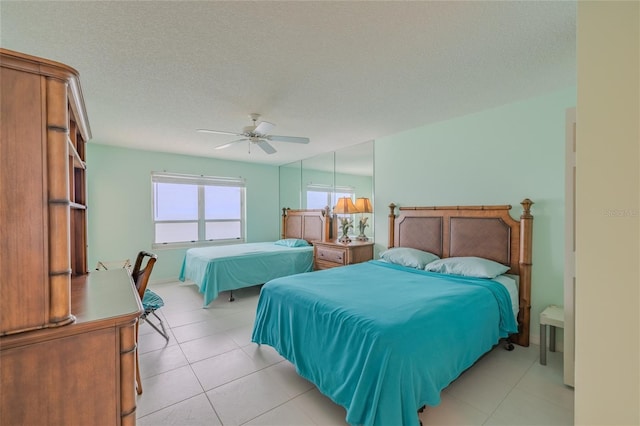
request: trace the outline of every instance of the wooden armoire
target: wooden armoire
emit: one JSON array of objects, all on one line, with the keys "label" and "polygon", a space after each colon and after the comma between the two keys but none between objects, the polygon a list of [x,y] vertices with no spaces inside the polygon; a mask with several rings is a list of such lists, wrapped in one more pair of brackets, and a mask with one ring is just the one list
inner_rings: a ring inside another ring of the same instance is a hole
[{"label": "wooden armoire", "polygon": [[87,262],[87,202],[85,144],[91,136],[77,70],[63,64],[4,49],[0,49],[0,370],[0,425],[134,425],[136,420],[135,367],[135,327],[142,308],[129,274],[124,269],[89,273]]}]

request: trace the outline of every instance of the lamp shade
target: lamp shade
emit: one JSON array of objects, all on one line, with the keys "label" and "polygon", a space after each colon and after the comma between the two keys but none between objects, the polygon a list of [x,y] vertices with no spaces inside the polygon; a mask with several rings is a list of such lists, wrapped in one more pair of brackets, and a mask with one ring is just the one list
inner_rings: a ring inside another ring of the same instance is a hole
[{"label": "lamp shade", "polygon": [[359,212],[350,197],[342,197],[337,200],[337,204],[334,208],[334,213],[339,214],[352,214],[359,213]]},{"label": "lamp shade", "polygon": [[361,198],[357,198],[356,201],[355,206],[358,212],[361,213],[372,213],[373,211],[372,205],[369,198],[365,198],[363,197]]}]

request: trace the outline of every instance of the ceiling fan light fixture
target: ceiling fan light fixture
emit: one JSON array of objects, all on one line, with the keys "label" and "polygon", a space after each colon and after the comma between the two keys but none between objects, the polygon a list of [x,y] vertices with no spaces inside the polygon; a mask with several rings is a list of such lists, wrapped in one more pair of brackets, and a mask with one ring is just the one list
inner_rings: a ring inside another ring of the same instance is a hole
[{"label": "ceiling fan light fixture", "polygon": [[261,114],[253,113],[248,116],[253,121],[253,125],[243,127],[242,133],[237,133],[205,129],[196,129],[200,132],[238,136],[243,138],[215,147],[215,149],[221,149],[226,148],[237,142],[248,140],[251,143],[257,144],[266,154],[272,154],[276,152],[275,148],[268,143],[268,141],[275,141],[297,143],[303,143],[305,144],[310,142],[309,138],[271,135],[269,133],[275,124],[265,121],[256,124]]}]

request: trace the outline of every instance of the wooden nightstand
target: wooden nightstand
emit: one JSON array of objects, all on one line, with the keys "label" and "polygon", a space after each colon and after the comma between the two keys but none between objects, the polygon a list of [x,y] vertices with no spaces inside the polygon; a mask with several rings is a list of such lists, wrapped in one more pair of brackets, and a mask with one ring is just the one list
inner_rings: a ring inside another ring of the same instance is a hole
[{"label": "wooden nightstand", "polygon": [[335,241],[325,242],[314,242],[314,269],[318,270],[353,264],[367,261],[373,259],[373,251],[374,241],[353,241],[347,244],[342,243]]}]

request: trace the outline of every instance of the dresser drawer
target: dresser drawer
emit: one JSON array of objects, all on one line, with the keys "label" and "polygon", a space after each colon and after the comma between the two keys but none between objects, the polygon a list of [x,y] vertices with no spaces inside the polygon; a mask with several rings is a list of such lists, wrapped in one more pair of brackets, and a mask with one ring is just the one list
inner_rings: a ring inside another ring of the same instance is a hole
[{"label": "dresser drawer", "polygon": [[344,250],[329,247],[321,246],[316,247],[316,260],[329,262],[344,265],[346,264],[346,251]]}]

